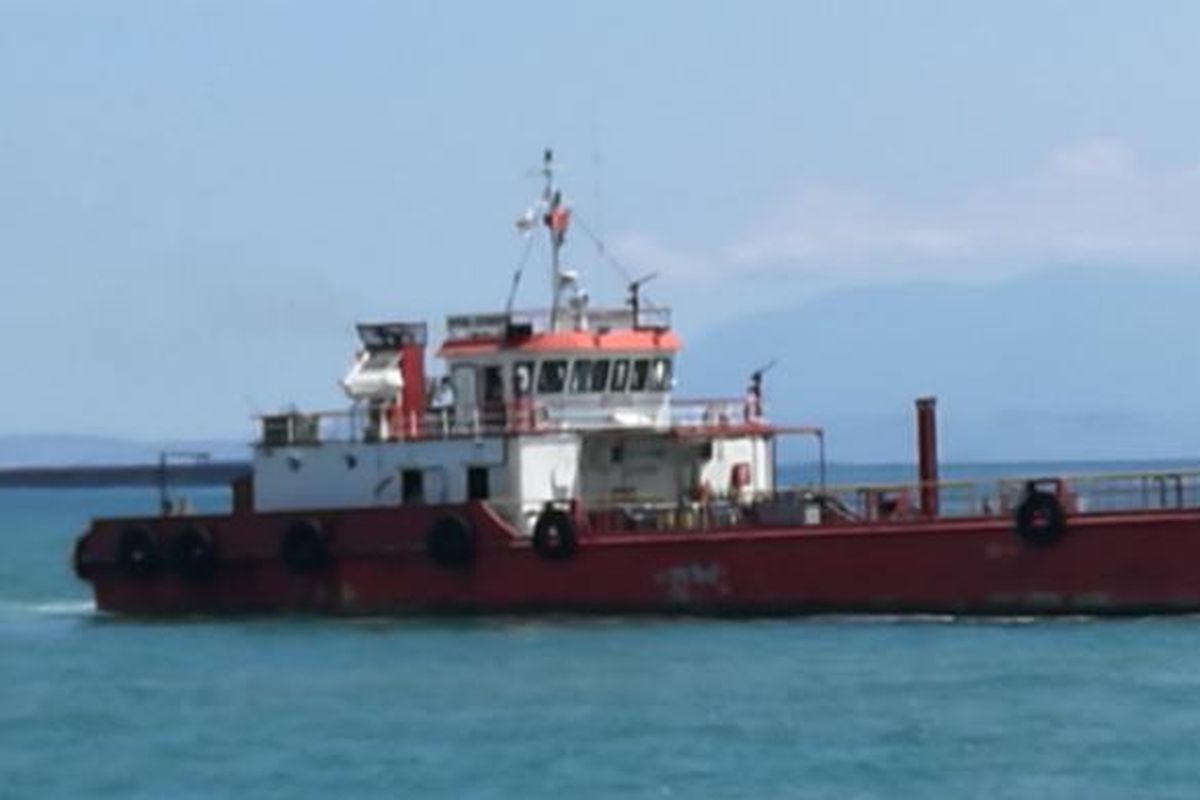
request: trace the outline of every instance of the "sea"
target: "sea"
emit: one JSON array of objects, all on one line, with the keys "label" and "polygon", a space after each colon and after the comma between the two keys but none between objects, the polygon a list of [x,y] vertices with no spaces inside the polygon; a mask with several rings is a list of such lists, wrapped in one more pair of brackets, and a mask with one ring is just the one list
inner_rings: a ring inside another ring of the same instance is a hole
[{"label": "sea", "polygon": [[[1200,617],[1099,619],[836,617],[769,618],[731,621],[694,618],[510,617],[471,620],[274,618],[129,621],[99,615],[67,564],[70,545],[91,516],[148,513],[157,501],[150,489],[24,490],[0,490],[0,798],[1192,798],[1200,795]],[[911,467],[833,465],[834,480],[911,479]],[[1053,473],[1058,465],[961,465],[946,472]],[[229,502],[221,490],[195,490],[191,498],[199,509],[218,509]],[[1138,464],[1069,465],[1122,472]],[[794,477],[811,479],[811,468],[796,468]]]}]

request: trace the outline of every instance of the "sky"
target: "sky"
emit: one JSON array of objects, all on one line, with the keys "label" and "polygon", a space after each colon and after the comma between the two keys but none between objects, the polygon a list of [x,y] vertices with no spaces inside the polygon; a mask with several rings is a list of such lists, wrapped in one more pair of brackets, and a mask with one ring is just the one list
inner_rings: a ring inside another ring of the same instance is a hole
[{"label": "sky", "polygon": [[[730,320],[801,305],[832,292],[922,282],[989,286],[1055,266],[1189,274],[1200,266],[1199,4],[1183,2],[610,2],[588,4],[412,2],[75,2],[0,0],[0,385],[6,387],[0,433],[67,431],[138,437],[238,437],[249,433],[248,415],[287,405],[338,406],[336,383],[354,350],[352,322],[362,319],[440,319],[447,313],[501,308],[523,247],[512,223],[538,194],[534,168],[545,145],[558,152],[563,187],[578,219],[605,241],[605,257],[576,225],[566,254],[598,301],[620,301],[624,275],[660,274],[647,291],[672,305],[685,340],[700,338]],[[544,247],[526,269],[521,304],[546,304]]]}]

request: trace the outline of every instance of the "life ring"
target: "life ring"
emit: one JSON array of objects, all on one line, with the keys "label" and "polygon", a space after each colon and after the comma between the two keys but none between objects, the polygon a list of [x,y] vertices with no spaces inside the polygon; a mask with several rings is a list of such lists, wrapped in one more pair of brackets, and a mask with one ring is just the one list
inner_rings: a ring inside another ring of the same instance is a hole
[{"label": "life ring", "polygon": [[468,522],[458,515],[447,515],[438,519],[429,530],[426,537],[427,552],[432,560],[441,567],[456,568],[469,566],[474,562],[476,555],[476,541],[475,532]]},{"label": "life ring", "polygon": [[1057,543],[1066,534],[1066,515],[1061,504],[1055,495],[1042,491],[1035,490],[1028,492],[1017,508],[1015,514],[1015,532],[1021,539],[1034,546],[1047,546]]},{"label": "life ring", "polygon": [[208,529],[198,524],[183,529],[172,538],[169,547],[169,558],[172,568],[183,577],[192,580],[204,580],[212,577],[218,567],[218,558],[215,544],[212,536]]},{"label": "life ring", "polygon": [[154,576],[159,570],[161,559],[152,531],[147,526],[133,526],[122,531],[117,544],[117,562],[122,571],[130,577],[138,579],[148,579]]},{"label": "life ring", "polygon": [[550,560],[565,560],[574,555],[578,548],[578,543],[574,528],[574,524],[569,514],[560,509],[547,507],[539,516],[535,524],[533,535],[533,547],[542,556]]},{"label": "life ring", "polygon": [[290,571],[296,574],[310,574],[318,572],[327,567],[331,559],[328,538],[320,524],[314,520],[306,519],[293,522],[284,533],[280,548],[281,558]]}]

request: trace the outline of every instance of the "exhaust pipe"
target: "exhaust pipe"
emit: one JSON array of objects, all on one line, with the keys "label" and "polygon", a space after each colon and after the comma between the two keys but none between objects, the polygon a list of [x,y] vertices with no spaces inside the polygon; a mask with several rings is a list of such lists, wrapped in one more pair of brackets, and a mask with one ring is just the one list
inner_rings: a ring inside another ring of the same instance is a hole
[{"label": "exhaust pipe", "polygon": [[936,427],[936,397],[923,397],[916,400],[918,450],[918,465],[921,515],[926,518],[933,518],[939,515],[937,438]]}]

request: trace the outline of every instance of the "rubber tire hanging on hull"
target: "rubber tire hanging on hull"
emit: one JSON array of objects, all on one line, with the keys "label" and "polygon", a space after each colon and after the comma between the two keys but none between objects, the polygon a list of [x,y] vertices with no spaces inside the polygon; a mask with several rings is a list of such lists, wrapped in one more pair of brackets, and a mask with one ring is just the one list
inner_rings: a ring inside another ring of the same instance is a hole
[{"label": "rubber tire hanging on hull", "polygon": [[183,529],[174,536],[169,545],[169,558],[172,568],[181,576],[189,580],[200,581],[210,579],[216,572],[218,565],[218,557],[214,540],[208,529],[198,524]]},{"label": "rubber tire hanging on hull", "polygon": [[122,571],[132,579],[151,579],[160,569],[161,559],[152,531],[146,526],[135,526],[123,530],[118,540],[116,555],[117,562]]},{"label": "rubber tire hanging on hull", "polygon": [[71,560],[73,571],[78,578],[85,581],[90,580],[93,574],[93,571],[90,564],[86,561],[84,553],[90,537],[86,535],[78,538],[73,547]]},{"label": "rubber tire hanging on hull", "polygon": [[437,520],[430,529],[426,538],[427,550],[431,559],[440,566],[450,568],[459,568],[471,565],[476,558],[476,539],[474,531],[466,520],[456,515],[448,515]]},{"label": "rubber tire hanging on hull", "polygon": [[1015,514],[1015,532],[1024,541],[1034,546],[1043,547],[1053,545],[1062,539],[1066,532],[1066,515],[1056,496],[1045,491],[1034,491],[1027,494],[1017,508]]},{"label": "rubber tire hanging on hull", "polygon": [[566,560],[576,553],[578,545],[573,522],[569,514],[560,509],[546,508],[539,516],[535,524],[533,535],[533,547],[544,558],[557,561]]},{"label": "rubber tire hanging on hull", "polygon": [[316,520],[298,520],[290,525],[284,534],[280,549],[281,558],[290,571],[299,575],[306,575],[319,572],[327,567],[332,559],[327,534]]}]

